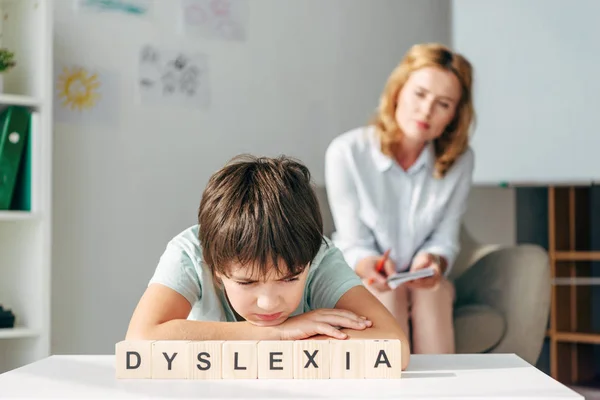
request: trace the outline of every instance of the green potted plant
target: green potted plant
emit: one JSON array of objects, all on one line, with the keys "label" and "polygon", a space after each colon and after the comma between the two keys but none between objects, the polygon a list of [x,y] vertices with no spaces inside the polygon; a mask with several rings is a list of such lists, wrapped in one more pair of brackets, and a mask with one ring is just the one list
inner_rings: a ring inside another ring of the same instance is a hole
[{"label": "green potted plant", "polygon": [[11,51],[5,48],[0,48],[0,93],[3,92],[3,74],[8,71],[15,67],[16,63],[14,59],[14,52]]}]

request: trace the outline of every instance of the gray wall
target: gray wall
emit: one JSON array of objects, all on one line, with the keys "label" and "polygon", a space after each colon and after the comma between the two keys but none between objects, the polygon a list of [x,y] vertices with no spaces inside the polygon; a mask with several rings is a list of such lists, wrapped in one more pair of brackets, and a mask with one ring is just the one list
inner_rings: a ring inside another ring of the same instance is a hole
[{"label": "gray wall", "polygon": [[[175,2],[157,1],[157,12],[148,20],[122,16],[85,16],[73,14],[73,0],[57,0],[55,15],[55,52],[57,64],[64,61],[94,65],[116,72],[118,120],[114,128],[95,123],[55,125],[54,144],[52,323],[52,352],[62,354],[106,354],[114,352],[114,344],[123,338],[132,312],[147,283],[169,238],[194,223],[199,197],[208,176],[234,154],[243,151],[266,153],[290,152],[301,155],[314,172],[316,182],[323,182],[322,164],[326,144],[336,135],[366,121],[389,72],[412,43],[428,41],[450,42],[449,2],[436,0],[327,0],[251,0],[251,47],[264,52],[247,54],[247,44],[186,40],[176,34],[166,18],[175,15]],[[147,42],[206,51],[221,68],[211,70],[214,81],[212,107],[206,112],[160,108],[147,110],[136,105],[133,93],[138,48]],[[294,86],[306,98],[310,87],[326,84],[335,89],[325,96],[315,96],[315,108],[292,109],[300,104],[294,97],[279,98],[282,113],[259,110],[261,99],[279,89],[269,78]],[[266,57],[282,69],[249,71],[243,63],[218,64],[232,55]],[[473,222],[476,231],[486,238],[512,241],[510,237],[499,237],[496,229],[491,235],[482,222]],[[298,125],[309,122],[311,128],[297,133]],[[270,23],[282,31],[276,35],[269,31]],[[490,204],[475,195],[475,204]],[[497,224],[511,231],[502,217]],[[304,57],[319,54],[308,62]]]}]

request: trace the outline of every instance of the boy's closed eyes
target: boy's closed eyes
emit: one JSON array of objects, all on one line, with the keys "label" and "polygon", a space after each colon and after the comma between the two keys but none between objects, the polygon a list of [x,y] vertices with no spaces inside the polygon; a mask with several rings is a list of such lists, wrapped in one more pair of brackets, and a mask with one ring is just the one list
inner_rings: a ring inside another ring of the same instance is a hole
[{"label": "boy's closed eyes", "polygon": [[259,268],[251,268],[240,266],[234,268],[230,268],[231,272],[226,275],[217,273],[217,280],[223,286],[232,309],[244,320],[258,326],[272,326],[280,324],[291,316],[297,309],[302,299],[309,267],[305,267],[301,273],[292,274],[288,273],[282,274],[276,272],[286,270],[285,266],[277,268],[270,268],[270,273],[263,277],[257,276]]}]

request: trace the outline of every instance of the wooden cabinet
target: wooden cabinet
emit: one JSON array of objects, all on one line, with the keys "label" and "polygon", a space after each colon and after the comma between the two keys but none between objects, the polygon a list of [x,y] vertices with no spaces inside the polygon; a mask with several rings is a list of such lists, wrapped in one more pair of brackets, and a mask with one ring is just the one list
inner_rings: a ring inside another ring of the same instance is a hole
[{"label": "wooden cabinet", "polygon": [[598,304],[600,287],[600,226],[592,226],[599,223],[600,209],[600,198],[592,202],[592,187],[549,187],[548,192],[548,245],[553,283],[548,337],[549,341],[550,373],[552,377],[567,385],[598,385],[597,373],[599,369],[598,350],[600,343],[600,330],[597,326],[599,309],[593,309]]}]

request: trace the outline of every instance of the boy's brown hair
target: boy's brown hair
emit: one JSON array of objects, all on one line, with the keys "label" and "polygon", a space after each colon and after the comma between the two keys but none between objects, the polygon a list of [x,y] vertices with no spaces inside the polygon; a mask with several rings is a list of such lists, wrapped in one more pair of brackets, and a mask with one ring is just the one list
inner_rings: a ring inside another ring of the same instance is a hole
[{"label": "boy's brown hair", "polygon": [[283,156],[274,158],[239,155],[211,176],[203,193],[198,212],[199,236],[204,260],[213,272],[228,276],[233,262],[253,269],[252,276],[258,279],[263,278],[274,269],[279,276],[293,276],[302,272],[317,254],[323,241],[323,224],[318,201],[311,183],[311,175],[307,167],[297,160]]}]

